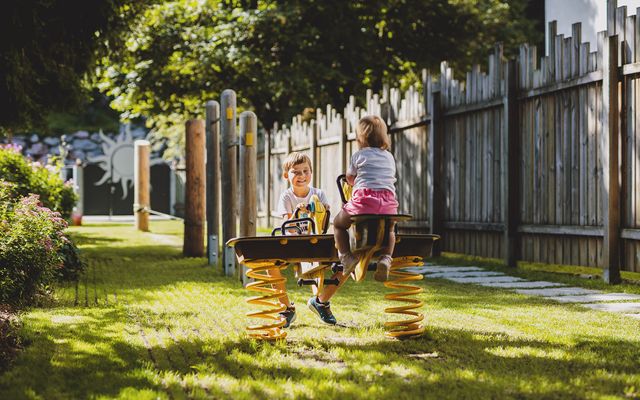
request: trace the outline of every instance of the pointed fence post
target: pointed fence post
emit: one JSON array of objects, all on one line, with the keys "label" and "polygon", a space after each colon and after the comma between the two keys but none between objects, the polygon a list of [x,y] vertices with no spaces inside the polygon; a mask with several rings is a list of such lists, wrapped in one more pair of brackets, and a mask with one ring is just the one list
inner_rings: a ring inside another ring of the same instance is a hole
[{"label": "pointed fence post", "polygon": [[205,208],[205,178],[206,174],[205,167],[205,124],[203,120],[195,119],[197,120],[189,120],[186,124],[186,185],[185,208],[184,234],[183,255],[190,257],[200,257],[204,256],[204,230]]},{"label": "pointed fence post", "polygon": [[134,180],[135,184],[134,189],[134,203],[135,225],[137,230],[144,231],[149,231],[150,190],[150,143],[145,140],[136,140],[134,143]]},{"label": "pointed fence post", "polygon": [[220,247],[219,243],[220,221],[220,162],[219,139],[220,117],[220,107],[218,101],[208,101],[206,104],[206,139],[207,148],[206,159],[207,183],[206,188],[206,209],[207,231],[207,246],[208,264],[217,266],[218,262],[218,256]]}]

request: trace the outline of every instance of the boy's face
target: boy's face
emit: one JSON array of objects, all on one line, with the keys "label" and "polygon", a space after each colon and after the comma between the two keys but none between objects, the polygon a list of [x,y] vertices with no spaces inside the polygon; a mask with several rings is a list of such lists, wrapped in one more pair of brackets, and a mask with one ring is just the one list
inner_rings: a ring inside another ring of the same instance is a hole
[{"label": "boy's face", "polygon": [[302,188],[306,188],[310,184],[312,175],[311,168],[307,162],[305,162],[293,166],[287,171],[284,172],[284,178],[288,180],[292,187]]}]

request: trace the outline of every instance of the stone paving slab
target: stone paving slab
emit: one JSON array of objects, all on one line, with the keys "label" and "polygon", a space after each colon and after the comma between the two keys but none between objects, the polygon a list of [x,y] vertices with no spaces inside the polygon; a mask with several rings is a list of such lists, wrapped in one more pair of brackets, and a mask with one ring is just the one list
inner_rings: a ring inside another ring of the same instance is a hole
[{"label": "stone paving slab", "polygon": [[479,267],[473,266],[449,267],[451,266],[426,266],[424,267],[411,269],[414,271],[421,273],[434,273],[451,272],[474,271],[484,271],[484,269]]},{"label": "stone paving slab", "polygon": [[516,290],[517,293],[527,295],[548,297],[555,296],[582,295],[595,294],[599,294],[604,292],[598,290],[586,289],[578,287],[560,287],[558,288],[532,289],[520,289]]},{"label": "stone paving slab", "polygon": [[636,300],[640,300],[640,296],[631,294],[623,293],[603,293],[599,294],[595,294],[570,296],[560,296],[548,297],[549,299],[561,302],[570,303],[587,303],[594,302],[617,301]]},{"label": "stone paving slab", "polygon": [[449,280],[459,283],[473,283],[477,284],[490,283],[497,283],[501,282],[503,283],[510,282],[508,283],[515,282],[520,282],[525,280],[517,277],[508,276],[504,276],[486,277],[469,277],[453,278],[449,278]]},{"label": "stone paving slab", "polygon": [[461,272],[445,272],[430,274],[425,277],[430,278],[443,278],[447,279],[452,278],[473,277],[488,276],[506,276],[502,273],[493,271],[463,271]]},{"label": "stone paving slab", "polygon": [[499,288],[532,288],[555,287],[560,287],[565,285],[561,283],[541,281],[525,281],[521,282],[491,282],[481,283],[482,286],[492,287]]},{"label": "stone paving slab", "polygon": [[636,302],[637,303],[596,303],[582,304],[582,306],[601,311],[617,312],[630,313],[640,313],[640,303]]}]

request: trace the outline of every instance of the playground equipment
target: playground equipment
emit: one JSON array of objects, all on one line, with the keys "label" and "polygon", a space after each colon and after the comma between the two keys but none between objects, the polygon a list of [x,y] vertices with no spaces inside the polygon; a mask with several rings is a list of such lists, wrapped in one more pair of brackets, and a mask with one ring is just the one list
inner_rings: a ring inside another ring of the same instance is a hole
[{"label": "playground equipment", "polygon": [[[296,272],[299,284],[316,284],[320,292],[326,284],[338,284],[337,280],[323,278],[327,269],[335,272],[341,269],[333,235],[326,234],[329,220],[328,211],[315,199],[304,209],[295,213],[293,219],[286,221],[279,227],[274,229],[271,236],[233,238],[226,243],[235,250],[238,261],[247,267],[246,275],[256,281],[247,285],[246,289],[260,293],[246,302],[265,308],[246,316],[267,320],[264,324],[248,325],[249,335],[258,339],[273,340],[286,338],[286,333],[282,328],[286,321],[278,314],[287,308],[277,300],[287,292],[274,288],[273,284],[286,282],[286,278],[269,277],[268,270],[283,270],[291,263],[300,264]],[[396,234],[396,241],[390,273],[390,279],[383,284],[396,292],[385,295],[385,299],[405,303],[399,306],[386,308],[385,313],[407,315],[409,319],[385,322],[386,337],[401,338],[418,335],[425,331],[421,323],[425,316],[416,310],[424,304],[413,296],[422,292],[422,288],[409,283],[424,278],[421,274],[409,271],[409,267],[422,266],[425,258],[430,257],[433,244],[440,236],[420,234]],[[386,244],[389,230],[398,222],[410,219],[409,215],[360,215],[352,217],[354,222],[350,234],[352,252],[360,258],[352,277],[357,283],[364,279],[370,262]],[[344,175],[337,179],[343,202],[348,201],[350,194],[349,187],[345,187]]]}]

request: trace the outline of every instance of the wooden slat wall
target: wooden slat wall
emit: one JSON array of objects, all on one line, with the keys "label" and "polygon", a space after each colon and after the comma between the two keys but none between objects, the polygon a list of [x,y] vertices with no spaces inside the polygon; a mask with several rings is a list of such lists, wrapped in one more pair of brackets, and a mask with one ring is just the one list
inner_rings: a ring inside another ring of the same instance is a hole
[{"label": "wooden slat wall", "polygon": [[[594,72],[597,66],[590,61],[602,56],[599,52],[590,53],[589,43],[581,43],[581,24],[574,24],[572,37],[556,36],[549,56],[542,59],[537,69],[534,49],[522,46],[518,64],[525,67],[520,69],[519,86],[521,93],[525,93],[520,102],[522,155],[521,177],[522,187],[521,222],[526,225],[600,226],[603,222],[598,208],[601,202],[601,168],[599,164],[599,135],[601,128],[601,80],[596,80],[586,84],[568,86],[564,89],[548,92],[541,90],[563,82],[575,81]],[[601,241],[596,237],[562,235],[558,236],[525,234],[522,241],[521,258],[530,261],[550,263],[595,266],[601,264]]]},{"label": "wooden slat wall", "polygon": [[[444,250],[495,258],[501,257],[503,250],[502,235],[498,232],[476,230],[477,224],[502,224],[504,220],[501,204],[501,181],[500,148],[504,132],[502,98],[504,91],[504,67],[502,63],[502,49],[498,46],[488,60],[488,67],[486,73],[477,65],[467,74],[464,82],[453,79],[453,72],[446,63],[442,63],[440,82],[442,93],[445,139],[444,171],[446,175],[444,180],[445,192],[445,227]],[[490,107],[474,107],[485,103],[492,103]],[[467,226],[456,224],[461,222],[474,224]]]},{"label": "wooden slat wall", "polygon": [[[545,263],[601,266],[603,262],[603,173],[600,142],[603,131],[603,46],[608,34],[617,34],[620,48],[620,121],[623,270],[640,271],[640,120],[638,113],[640,88],[640,17],[627,14],[627,7],[617,7],[615,1],[609,1],[608,32],[598,32],[596,49],[581,41],[581,24],[574,24],[571,36],[556,35],[555,21],[549,25],[549,56],[539,57],[536,48],[523,45],[517,58],[517,97],[520,156],[517,173],[520,185],[519,259]],[[504,208],[501,203],[503,164],[500,159],[505,132],[506,62],[498,45],[484,67],[474,66],[460,82],[446,62],[442,63],[438,81],[424,73],[421,93],[412,88],[404,92],[386,87],[378,94],[367,92],[364,106],[359,107],[352,96],[341,114],[330,106],[316,112],[315,120],[305,122],[299,117],[294,118],[290,126],[274,127],[271,136],[269,182],[261,182],[262,190],[271,189],[271,211],[287,184],[281,177],[282,158],[292,149],[311,152],[313,134],[316,139],[316,181],[331,199],[334,213],[341,208],[335,182],[336,176],[343,172],[351,154],[358,149],[354,142],[356,122],[366,114],[382,115],[392,129],[392,149],[397,161],[399,182],[397,188],[401,211],[413,214],[415,219],[405,230],[428,231],[430,173],[428,159],[430,118],[425,111],[435,95],[440,96],[444,149],[442,180],[445,204],[443,240],[444,250],[501,259],[504,255]]]}]

